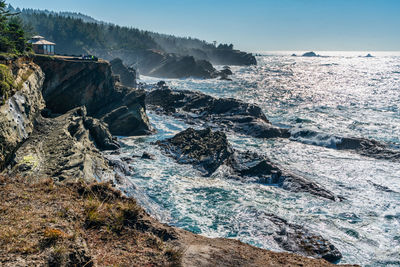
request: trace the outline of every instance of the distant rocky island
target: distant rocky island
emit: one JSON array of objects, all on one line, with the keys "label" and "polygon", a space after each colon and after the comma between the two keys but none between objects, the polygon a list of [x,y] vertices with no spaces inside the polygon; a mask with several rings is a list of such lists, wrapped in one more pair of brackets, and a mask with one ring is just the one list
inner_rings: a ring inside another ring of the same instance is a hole
[{"label": "distant rocky island", "polygon": [[319,55],[318,55],[314,52],[307,52],[302,55],[304,57],[319,57]]}]

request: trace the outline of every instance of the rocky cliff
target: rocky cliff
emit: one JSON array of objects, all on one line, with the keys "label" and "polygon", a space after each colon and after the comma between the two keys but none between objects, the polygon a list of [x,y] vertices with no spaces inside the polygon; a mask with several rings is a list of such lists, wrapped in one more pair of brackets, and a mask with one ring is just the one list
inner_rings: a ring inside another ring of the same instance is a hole
[{"label": "rocky cliff", "polygon": [[[125,197],[111,186],[127,182],[119,171],[129,174],[131,170],[118,162],[107,159],[100,151],[118,149],[119,145],[109,131],[132,133],[147,132],[149,126],[144,107],[145,96],[143,92],[127,87],[115,86],[109,63],[103,61],[97,62],[76,61],[63,58],[37,57],[33,60],[28,58],[0,61],[11,72],[15,81],[15,89],[4,104],[0,106],[0,131],[1,163],[6,169],[0,175],[0,266],[7,266],[167,266],[288,266],[333,266],[323,259],[311,259],[293,254],[269,252],[234,240],[205,238],[183,230],[161,224],[147,214],[133,199]],[[302,231],[295,227],[272,217],[271,221],[279,231],[283,247]],[[290,249],[298,251],[297,247],[312,249],[319,244],[305,234],[306,243],[292,242]],[[305,251],[303,255],[314,255]]]},{"label": "rocky cliff", "polygon": [[36,117],[44,106],[44,101],[42,97],[41,90],[44,79],[44,74],[41,69],[28,58],[21,58],[17,60],[10,60],[5,58],[1,58],[0,63],[11,72],[15,80],[16,92],[9,96],[3,105],[0,106],[0,147],[1,151],[0,158],[0,168],[3,169],[13,156],[14,153],[21,143],[25,141],[33,131]]},{"label": "rocky cliff", "polygon": [[137,135],[148,134],[152,130],[146,114],[144,98],[144,92],[133,88],[116,85],[110,63],[106,61],[86,61],[63,58],[40,56],[36,56],[34,60],[42,69],[46,75],[46,79],[43,85],[43,96],[46,102],[47,109],[52,113],[58,114],[62,114],[76,107],[84,106],[87,111],[87,115],[103,120],[107,123],[112,134],[117,135]]}]

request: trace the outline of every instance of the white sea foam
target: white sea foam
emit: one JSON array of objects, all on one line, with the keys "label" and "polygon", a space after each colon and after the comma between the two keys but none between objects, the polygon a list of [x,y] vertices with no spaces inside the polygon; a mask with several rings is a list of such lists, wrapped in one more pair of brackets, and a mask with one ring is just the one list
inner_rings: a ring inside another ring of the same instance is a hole
[{"label": "white sea foam", "polygon": [[[368,266],[396,266],[400,260],[400,163],[368,158],[346,151],[332,150],[340,140],[339,136],[350,136],[371,138],[384,142],[400,144],[400,80],[395,72],[399,71],[400,57],[370,52],[375,58],[360,57],[366,52],[350,55],[334,55],[324,58],[306,58],[275,55],[257,57],[259,65],[247,67],[232,67],[235,74],[232,82],[213,80],[166,80],[169,85],[181,89],[199,90],[218,97],[232,97],[259,105],[274,124],[292,127],[293,140],[264,140],[230,134],[228,138],[235,148],[243,150],[253,150],[266,155],[273,161],[291,171],[319,184],[346,199],[341,202],[333,202],[302,193],[289,192],[277,187],[226,179],[222,172],[230,171],[223,168],[209,179],[204,177],[189,165],[181,165],[163,154],[157,147],[149,144],[155,140],[170,137],[189,126],[177,120],[151,113],[150,118],[159,133],[149,137],[123,139],[125,155],[138,154],[147,151],[157,156],[155,161],[136,160],[132,164],[135,172],[131,179],[140,193],[132,192],[151,214],[161,217],[163,221],[207,236],[235,238],[268,249],[281,250],[270,238],[271,229],[263,214],[270,212],[290,221],[307,227],[330,240],[344,255],[342,263],[356,263]],[[143,77],[147,81],[158,81],[158,79]]]}]

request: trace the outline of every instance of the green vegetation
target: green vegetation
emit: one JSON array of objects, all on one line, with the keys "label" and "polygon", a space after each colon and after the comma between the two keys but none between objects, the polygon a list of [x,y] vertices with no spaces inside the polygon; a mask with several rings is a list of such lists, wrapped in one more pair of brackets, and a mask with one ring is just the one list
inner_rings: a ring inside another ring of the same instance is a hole
[{"label": "green vegetation", "polygon": [[10,69],[6,65],[0,64],[0,100],[1,104],[4,104],[5,102],[12,93],[14,89],[15,85],[15,81],[12,74]]},{"label": "green vegetation", "polygon": [[201,59],[209,59],[213,51],[224,50],[233,50],[233,44],[222,44],[218,45],[194,38],[188,37],[178,37],[173,35],[161,34],[128,27],[121,27],[116,25],[95,20],[94,18],[79,13],[67,12],[54,12],[46,10],[22,9],[15,9],[10,6],[9,9],[13,12],[20,12],[20,17],[23,21],[25,26],[25,31],[30,33],[30,35],[38,34],[44,36],[57,44],[57,52],[60,54],[78,55],[88,53],[96,49],[113,50],[120,50],[135,51],[145,49],[155,49],[170,53],[174,53],[180,55],[191,55]]},{"label": "green vegetation", "polygon": [[24,32],[21,19],[17,17],[14,17],[18,14],[13,13],[6,9],[6,4],[4,0],[0,0],[0,52],[6,53],[19,54],[25,53],[29,48],[25,38],[25,32]]},{"label": "green vegetation", "polygon": [[67,17],[53,13],[47,13],[25,9],[21,12],[20,17],[26,25],[30,25],[34,31],[30,34],[39,34],[56,43],[58,53],[76,55],[87,53],[92,49],[101,49],[116,50],[123,49],[130,50],[147,49],[151,48],[158,49],[160,48],[151,37],[148,32],[142,31],[134,28],[122,27],[116,25],[93,23],[88,23],[79,18],[67,16]]}]

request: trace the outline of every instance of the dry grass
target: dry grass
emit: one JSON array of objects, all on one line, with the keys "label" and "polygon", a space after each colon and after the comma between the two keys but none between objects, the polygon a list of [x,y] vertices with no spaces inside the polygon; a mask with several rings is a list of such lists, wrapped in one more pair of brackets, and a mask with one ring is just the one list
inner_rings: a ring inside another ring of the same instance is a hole
[{"label": "dry grass", "polygon": [[151,231],[146,215],[133,199],[121,196],[120,192],[112,188],[110,184],[100,183],[87,186],[82,182],[61,186],[55,185],[50,178],[33,185],[22,179],[0,177],[0,266],[13,266],[20,263],[30,266],[42,265],[61,266],[72,264],[91,266],[95,265],[100,266],[180,266],[181,254],[173,248],[169,247],[163,239],[162,231]]}]

